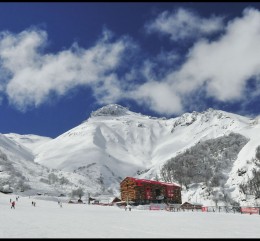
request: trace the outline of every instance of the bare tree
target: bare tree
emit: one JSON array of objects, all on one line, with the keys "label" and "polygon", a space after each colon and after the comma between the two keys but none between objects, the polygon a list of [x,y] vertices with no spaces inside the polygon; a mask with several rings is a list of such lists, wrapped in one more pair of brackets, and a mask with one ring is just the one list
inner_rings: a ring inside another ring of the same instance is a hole
[{"label": "bare tree", "polygon": [[78,189],[72,191],[71,195],[72,197],[77,196],[78,196],[80,200],[81,200],[81,199],[84,194],[84,192],[82,188],[78,188]]},{"label": "bare tree", "polygon": [[256,157],[259,161],[260,159],[260,147],[259,145],[256,149]]}]

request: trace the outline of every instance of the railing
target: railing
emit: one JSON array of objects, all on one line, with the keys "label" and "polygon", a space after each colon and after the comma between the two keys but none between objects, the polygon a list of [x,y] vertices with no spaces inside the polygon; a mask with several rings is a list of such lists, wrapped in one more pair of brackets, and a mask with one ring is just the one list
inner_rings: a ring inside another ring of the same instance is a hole
[{"label": "railing", "polygon": [[260,207],[238,206],[204,206],[201,208],[199,208],[195,206],[191,207],[193,206],[187,208],[181,207],[171,206],[171,205],[165,210],[175,212],[198,212],[214,212],[235,213],[239,213],[244,214],[242,213],[255,214],[259,214],[260,216]]},{"label": "railing", "polygon": [[[133,209],[140,210],[164,210],[172,212],[207,212],[224,213],[228,213],[233,214],[231,213],[250,214],[256,214],[260,215],[260,206],[255,207],[247,206],[204,206],[200,207],[193,205],[195,206],[185,207],[181,207],[181,204],[171,204],[169,205],[165,204],[151,203],[151,204],[132,206]],[[124,209],[124,206],[119,207]]]},{"label": "railing", "polygon": [[205,209],[201,211],[210,212],[218,212],[235,213],[241,213],[241,214],[245,213],[254,214],[259,214],[260,216],[260,207],[243,206],[239,207],[241,206],[209,206],[205,207],[202,207]]}]

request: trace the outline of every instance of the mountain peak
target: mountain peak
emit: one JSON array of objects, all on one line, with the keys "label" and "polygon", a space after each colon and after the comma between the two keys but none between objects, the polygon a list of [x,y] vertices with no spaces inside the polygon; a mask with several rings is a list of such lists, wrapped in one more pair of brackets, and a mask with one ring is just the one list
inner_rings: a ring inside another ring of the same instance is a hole
[{"label": "mountain peak", "polygon": [[105,106],[104,106],[99,109],[96,110],[91,113],[91,117],[104,116],[120,116],[128,114],[129,110],[129,109],[120,105],[116,104],[110,104]]}]

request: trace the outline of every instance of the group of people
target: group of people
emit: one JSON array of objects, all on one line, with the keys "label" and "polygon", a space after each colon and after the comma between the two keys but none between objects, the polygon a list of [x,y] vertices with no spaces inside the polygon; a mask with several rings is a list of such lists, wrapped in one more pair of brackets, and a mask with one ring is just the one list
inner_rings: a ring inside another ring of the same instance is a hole
[{"label": "group of people", "polygon": [[[15,209],[16,202],[10,198],[11,209]],[[36,202],[34,201],[30,202],[32,203],[32,206],[36,207]],[[58,204],[61,208],[62,206],[62,202],[60,201],[58,201]],[[17,196],[16,199],[17,203],[19,199],[19,196]],[[30,196],[29,197],[30,199]]]},{"label": "group of people", "polygon": [[15,203],[14,199],[13,202],[11,198],[10,199],[11,209],[15,209],[15,207],[16,203],[17,201],[18,203],[19,197],[20,196],[16,196],[16,201]]},{"label": "group of people", "polygon": [[[15,203],[15,201],[11,199],[10,198],[11,209],[15,209],[15,208],[16,202],[17,202],[18,202],[19,198],[19,196],[16,197],[16,201]],[[32,206],[36,207],[34,206],[36,206],[36,202],[34,201],[32,201]]]},{"label": "group of people", "polygon": [[125,210],[126,212],[128,208],[130,212],[131,210],[131,205],[127,205],[126,207],[125,205]]}]

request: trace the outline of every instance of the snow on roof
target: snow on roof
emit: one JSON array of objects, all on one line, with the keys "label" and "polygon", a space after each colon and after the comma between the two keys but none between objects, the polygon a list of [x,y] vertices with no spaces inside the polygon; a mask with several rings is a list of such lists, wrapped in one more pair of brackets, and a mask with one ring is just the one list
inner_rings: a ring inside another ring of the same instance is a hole
[{"label": "snow on roof", "polygon": [[175,183],[169,183],[163,182],[152,180],[143,179],[139,179],[132,177],[126,177],[124,180],[128,178],[129,179],[131,179],[137,182],[146,183],[157,184],[171,186],[175,186],[179,187],[181,186]]},{"label": "snow on roof", "polygon": [[113,199],[117,199],[115,198],[121,199],[115,196],[107,195],[101,195],[97,197],[95,197],[95,200],[99,201],[101,203],[111,203],[115,200]]},{"label": "snow on roof", "polygon": [[181,205],[186,204],[188,204],[198,206],[204,206],[200,203],[192,202],[185,202]]}]

